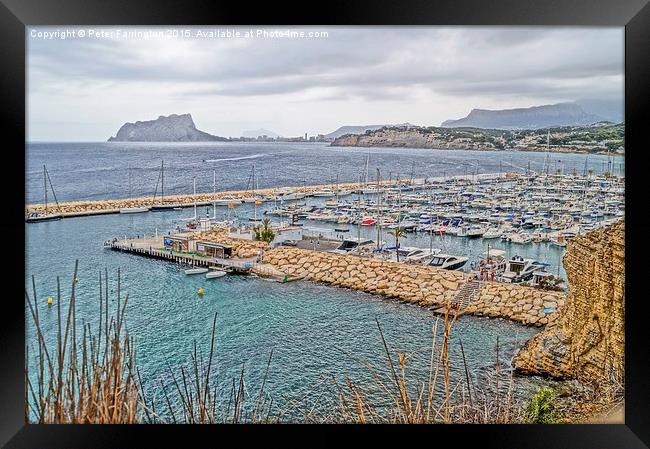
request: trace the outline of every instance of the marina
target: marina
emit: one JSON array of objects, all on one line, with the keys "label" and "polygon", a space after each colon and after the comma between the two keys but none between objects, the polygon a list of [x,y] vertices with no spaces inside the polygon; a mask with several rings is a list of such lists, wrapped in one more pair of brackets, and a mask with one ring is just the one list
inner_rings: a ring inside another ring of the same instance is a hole
[{"label": "marina", "polygon": [[[223,232],[236,241],[255,240],[254,229],[267,217],[277,236],[267,247],[296,245],[313,249],[469,272],[486,279],[509,283],[527,282],[537,286],[539,279],[562,281],[561,255],[568,241],[591,230],[612,224],[624,217],[624,179],[607,175],[550,174],[529,172],[525,174],[505,173],[383,183],[346,184],[344,194],[339,184],[326,191],[320,186],[304,187],[300,190],[274,189],[251,191],[237,203],[219,204],[216,199],[216,172],[212,200],[197,201],[198,194],[191,195],[192,202],[182,206],[194,209],[194,216],[176,218],[166,233],[171,238],[197,232]],[[112,249],[135,252],[153,257],[202,266],[232,264],[236,258],[208,258],[183,252],[169,253],[157,229],[155,239],[113,239]],[[546,260],[543,254],[532,255],[530,250],[543,247],[558,260]],[[475,247],[473,241],[486,250],[478,254],[464,252],[463,247]],[[241,263],[252,263],[252,258],[238,260]],[[198,213],[198,207],[205,208],[205,216]],[[227,192],[228,197],[243,192]],[[493,263],[498,253],[501,261]],[[460,253],[450,250],[461,247]],[[284,197],[297,194],[291,200]]]}]

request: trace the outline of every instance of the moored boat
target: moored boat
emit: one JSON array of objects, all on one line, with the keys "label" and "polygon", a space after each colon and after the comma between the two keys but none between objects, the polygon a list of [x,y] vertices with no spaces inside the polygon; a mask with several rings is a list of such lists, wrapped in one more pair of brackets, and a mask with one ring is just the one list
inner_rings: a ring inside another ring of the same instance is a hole
[{"label": "moored boat", "polygon": [[192,267],[194,268],[185,269],[184,272],[187,275],[192,275],[208,273],[209,269],[208,268],[200,267]]}]

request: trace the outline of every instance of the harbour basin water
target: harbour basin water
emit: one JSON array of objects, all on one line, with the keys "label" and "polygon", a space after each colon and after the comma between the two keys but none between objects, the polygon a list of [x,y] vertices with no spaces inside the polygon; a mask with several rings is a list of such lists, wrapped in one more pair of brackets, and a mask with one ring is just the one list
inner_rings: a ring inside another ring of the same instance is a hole
[{"label": "harbour basin water", "polygon": [[[219,369],[215,377],[226,393],[244,365],[249,392],[257,392],[271,349],[273,357],[266,389],[276,405],[300,400],[309,392],[332,386],[332,376],[340,382],[348,375],[358,382],[372,380],[365,363],[385,367],[385,357],[375,319],[379,321],[391,348],[414,354],[409,362],[413,377],[422,379],[426,372],[434,318],[429,311],[358,292],[304,282],[283,284],[256,278],[231,276],[209,281],[201,276],[186,276],[178,265],[103,249],[101,242],[115,235],[131,234],[133,230],[150,233],[169,227],[177,217],[178,211],[156,213],[86,217],[27,225],[26,274],[35,276],[38,304],[45,333],[51,339],[55,338],[56,309],[46,305],[46,297],[56,294],[56,277],[60,275],[64,299],[69,296],[75,259],[79,259],[77,316],[96,327],[99,306],[97,291],[99,271],[108,268],[111,291],[115,290],[117,268],[122,272],[121,286],[123,295],[129,293],[128,330],[136,339],[138,364],[147,387],[160,395],[159,382],[171,383],[167,365],[176,368],[189,362],[193,341],[207,354],[213,315],[218,312],[216,360]],[[455,326],[454,341],[462,340],[470,369],[476,375],[495,364],[497,336],[499,340],[501,361],[506,368],[515,350],[537,331],[508,321],[464,316]],[[462,363],[458,345],[454,343],[451,354],[454,375],[461,379]],[[336,401],[334,392],[321,398],[321,406],[326,407]],[[532,387],[530,379],[519,379],[522,392]],[[286,419],[299,419],[302,412],[298,409]],[[34,328],[28,318],[27,333],[33,338]],[[199,286],[206,290],[201,298],[196,293]],[[33,364],[35,351],[31,351]]]}]

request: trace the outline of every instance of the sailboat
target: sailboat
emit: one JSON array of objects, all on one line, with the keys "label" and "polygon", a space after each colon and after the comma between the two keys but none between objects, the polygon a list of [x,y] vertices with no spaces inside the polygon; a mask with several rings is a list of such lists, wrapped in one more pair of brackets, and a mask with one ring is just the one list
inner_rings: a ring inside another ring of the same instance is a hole
[{"label": "sailboat", "polygon": [[[160,203],[152,205],[150,209],[153,212],[157,212],[171,209],[173,206],[164,204],[164,161],[161,161],[161,170],[159,178],[161,187]],[[157,185],[156,187],[156,191],[154,194],[154,202],[156,197],[157,189]]]},{"label": "sailboat", "polygon": [[[128,208],[121,208],[119,212],[122,214],[126,214],[139,213],[148,212],[150,208],[146,207],[130,207]],[[129,167],[129,198],[130,200],[132,196],[131,179],[131,167]]]},{"label": "sailboat", "polygon": [[184,221],[188,221],[189,223],[185,226],[189,229],[195,229],[198,225],[197,203],[196,202],[196,179],[194,176],[193,181],[193,197],[194,201],[193,205],[194,213],[193,217],[185,218],[181,219]]},{"label": "sailboat", "polygon": [[63,217],[60,213],[48,214],[47,192],[47,188],[48,180],[52,191],[53,195],[58,208],[60,209],[54,190],[52,186],[50,177],[44,164],[43,166],[44,186],[44,214],[40,214],[37,212],[33,212],[26,217],[26,222],[30,223],[48,221],[52,221],[59,220]]}]

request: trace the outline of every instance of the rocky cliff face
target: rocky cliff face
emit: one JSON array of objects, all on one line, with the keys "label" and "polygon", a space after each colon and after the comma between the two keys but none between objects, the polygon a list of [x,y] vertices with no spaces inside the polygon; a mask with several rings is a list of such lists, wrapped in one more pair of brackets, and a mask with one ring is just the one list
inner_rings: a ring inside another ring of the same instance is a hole
[{"label": "rocky cliff face", "polygon": [[563,260],[568,279],[569,293],[566,303],[555,323],[548,325],[544,331],[532,338],[516,356],[513,362],[516,369],[520,372],[531,374],[546,374],[555,377],[573,378],[586,381],[622,379],[624,364],[624,299],[625,295],[624,248],[624,223],[620,222],[607,228],[574,238],[569,245]]},{"label": "rocky cliff face", "polygon": [[228,139],[221,137],[212,135],[196,129],[195,125],[190,114],[183,114],[179,115],[173,114],[169,116],[160,116],[158,119],[149,121],[138,121],[134,123],[126,123],[120,128],[115,137],[110,137],[107,141],[156,142],[190,142],[213,141],[227,141]]},{"label": "rocky cliff face", "polygon": [[468,148],[468,143],[458,144],[442,139],[436,134],[421,128],[383,128],[366,134],[356,135],[344,135],[335,139],[330,146],[386,147],[430,148],[438,148],[442,149],[449,148]]}]

